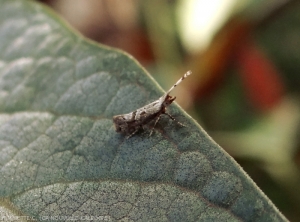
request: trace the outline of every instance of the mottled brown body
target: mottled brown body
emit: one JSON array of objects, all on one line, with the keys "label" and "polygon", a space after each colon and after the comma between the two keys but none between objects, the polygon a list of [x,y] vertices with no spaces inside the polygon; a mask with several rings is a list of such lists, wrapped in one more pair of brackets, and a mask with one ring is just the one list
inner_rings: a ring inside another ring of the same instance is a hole
[{"label": "mottled brown body", "polygon": [[175,84],[161,97],[157,100],[128,114],[117,115],[113,117],[113,121],[115,126],[116,132],[123,133],[121,134],[126,134],[128,138],[132,136],[141,128],[145,125],[154,120],[155,122],[150,134],[151,135],[154,127],[160,118],[162,114],[169,116],[173,120],[175,120],[171,115],[166,112],[166,108],[177,98],[169,95],[170,92],[183,80],[192,73],[189,70],[182,78],[178,80],[176,84]]}]

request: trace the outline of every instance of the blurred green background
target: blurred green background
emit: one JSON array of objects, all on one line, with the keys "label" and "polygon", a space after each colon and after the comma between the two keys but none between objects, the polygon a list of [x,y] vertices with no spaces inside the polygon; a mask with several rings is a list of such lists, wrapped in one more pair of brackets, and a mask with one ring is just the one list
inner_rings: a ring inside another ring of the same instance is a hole
[{"label": "blurred green background", "polygon": [[194,73],[171,94],[177,96],[177,101],[209,134],[218,143],[236,160],[290,221],[300,221],[300,174],[299,129],[300,59],[300,2],[284,0],[216,0],[212,1],[198,0],[128,0],[124,1],[116,0],[43,0],[42,2],[50,6],[76,29],[87,37],[103,44],[122,49],[135,57],[166,90],[189,69]]}]

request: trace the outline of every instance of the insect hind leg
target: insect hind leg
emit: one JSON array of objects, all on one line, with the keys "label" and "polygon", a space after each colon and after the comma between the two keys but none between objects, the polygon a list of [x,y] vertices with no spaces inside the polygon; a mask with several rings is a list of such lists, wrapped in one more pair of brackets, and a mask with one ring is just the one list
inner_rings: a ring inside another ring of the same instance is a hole
[{"label": "insect hind leg", "polygon": [[125,138],[128,139],[138,132],[138,131],[140,128],[141,127],[136,127],[134,131]]}]

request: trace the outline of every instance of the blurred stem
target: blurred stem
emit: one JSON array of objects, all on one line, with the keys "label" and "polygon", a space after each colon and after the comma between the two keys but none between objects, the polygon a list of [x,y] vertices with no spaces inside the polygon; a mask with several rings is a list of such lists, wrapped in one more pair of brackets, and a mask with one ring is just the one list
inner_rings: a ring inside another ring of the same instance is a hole
[{"label": "blurred stem", "polygon": [[168,1],[154,0],[146,0],[140,1],[142,16],[143,16],[148,34],[152,43],[153,52],[155,56],[159,67],[162,66],[181,66],[182,62],[181,49],[179,39],[178,40],[177,28],[174,5]]},{"label": "blurred stem", "polygon": [[299,187],[300,181],[300,177],[298,168],[296,164],[291,160],[283,163],[277,163],[273,164],[269,163],[264,166],[264,168],[272,177],[279,184],[283,187],[283,189],[287,191],[291,199],[295,201],[295,203],[299,204],[300,202],[300,194],[298,189]]}]

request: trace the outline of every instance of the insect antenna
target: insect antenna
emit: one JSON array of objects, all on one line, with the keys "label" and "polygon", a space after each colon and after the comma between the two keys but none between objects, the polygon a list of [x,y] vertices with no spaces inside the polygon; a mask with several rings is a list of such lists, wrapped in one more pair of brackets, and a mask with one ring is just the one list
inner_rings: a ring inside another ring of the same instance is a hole
[{"label": "insect antenna", "polygon": [[173,86],[167,91],[165,95],[167,95],[178,85],[187,77],[193,73],[189,70],[189,71],[186,72]]}]

